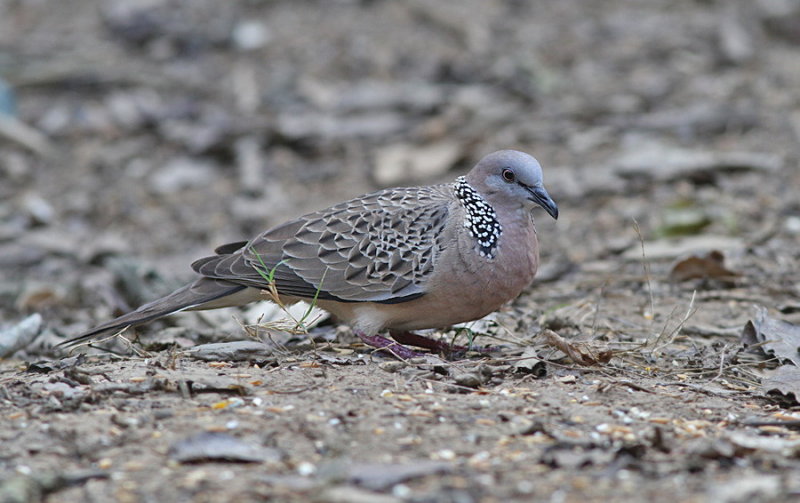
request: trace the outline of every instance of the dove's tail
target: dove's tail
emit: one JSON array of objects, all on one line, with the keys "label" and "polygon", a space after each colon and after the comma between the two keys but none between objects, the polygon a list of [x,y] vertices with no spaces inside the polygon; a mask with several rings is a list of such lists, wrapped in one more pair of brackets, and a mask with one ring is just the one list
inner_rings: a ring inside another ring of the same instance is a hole
[{"label": "dove's tail", "polygon": [[146,304],[133,311],[95,327],[76,337],[63,342],[58,346],[73,347],[78,345],[124,329],[128,327],[140,325],[183,310],[198,310],[211,309],[241,305],[255,300],[252,290],[247,287],[222,280],[206,278],[201,278],[185,286],[166,296]]}]

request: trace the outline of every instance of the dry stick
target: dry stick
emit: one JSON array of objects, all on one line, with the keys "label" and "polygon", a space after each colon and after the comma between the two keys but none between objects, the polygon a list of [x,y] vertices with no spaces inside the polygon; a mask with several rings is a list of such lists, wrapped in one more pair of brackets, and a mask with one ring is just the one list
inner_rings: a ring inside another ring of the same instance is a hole
[{"label": "dry stick", "polygon": [[[262,294],[266,296],[280,308],[291,319],[292,327],[286,327],[282,320],[268,322],[263,324],[259,323],[255,326],[265,329],[269,335],[269,329],[284,331],[294,335],[308,335],[307,320],[317,304],[319,294],[327,272],[327,267],[323,274],[320,283],[308,308],[299,320],[294,317],[283,302],[280,297],[274,277],[277,268],[286,261],[282,260],[269,270],[261,257],[258,253],[255,253],[261,268],[254,264],[253,268],[267,283],[267,288],[261,290]],[[315,324],[319,318],[310,320],[309,324]],[[316,350],[316,345],[313,339],[309,339]],[[256,333],[254,337],[258,339],[258,333],[256,328]],[[243,326],[244,330],[249,333],[246,326]],[[274,343],[272,339],[270,333],[270,340]]]},{"label": "dry stick", "polygon": [[[283,343],[278,341],[273,337],[273,332],[269,329],[281,331],[278,327],[279,321],[261,323],[264,315],[262,313],[253,325],[248,325],[242,320],[234,316],[234,320],[238,323],[241,329],[250,337],[256,341],[266,346],[265,337],[272,345],[272,353],[282,356],[286,356],[292,352]],[[265,335],[263,338],[259,332],[261,328],[265,329]],[[292,332],[287,331],[285,332],[294,335]]]},{"label": "dry stick", "polygon": [[720,360],[719,371],[715,377],[710,380],[713,381],[722,377],[725,367],[724,365],[725,361],[726,351],[728,347],[728,344],[725,344],[721,350],[721,355]]},{"label": "dry stick", "polygon": [[[743,363],[739,362],[735,364],[720,362],[724,370],[736,368],[741,374],[748,374],[752,379],[741,376],[727,375],[726,379],[730,381],[742,383],[752,387],[756,387],[760,384],[758,379],[752,378],[755,374],[749,371],[747,367],[760,367],[764,362]],[[621,353],[616,355],[623,364],[623,366],[617,367],[609,365],[598,370],[603,374],[610,376],[604,372],[604,368],[608,368],[629,373],[634,373],[641,377],[653,377],[653,373],[648,371],[642,372],[637,372],[636,369],[643,366],[638,361],[622,358]],[[691,368],[680,368],[662,373],[661,376],[671,376],[681,373],[706,374],[714,372],[719,373],[719,367],[713,367]],[[627,352],[632,353],[632,351]]]},{"label": "dry stick", "polygon": [[633,220],[634,228],[638,236],[640,242],[642,253],[642,262],[643,270],[647,284],[650,304],[650,315],[654,316],[655,312],[654,307],[654,297],[651,283],[650,268],[646,255],[644,241],[638,221],[634,218]]},{"label": "dry stick", "polygon": [[[672,330],[663,344],[659,345],[659,342],[663,339],[667,324],[657,338],[654,344],[654,348],[650,355],[654,355],[673,341],[682,327],[695,312],[694,305],[696,294],[694,290],[687,312],[677,326]],[[650,313],[652,317],[655,314],[654,303],[654,297],[652,288],[649,263],[646,256],[644,241],[638,221],[633,218],[634,228],[638,235],[642,251],[642,264],[648,290],[650,305]],[[668,323],[672,315],[669,315],[667,322]]]},{"label": "dry stick", "polygon": [[98,344],[103,343],[118,337],[121,337],[127,341],[122,335],[130,326],[128,325],[114,333],[105,337],[101,338],[97,340],[88,340],[80,343],[76,345],[71,349],[74,349],[83,346],[92,347],[96,347],[92,344]]},{"label": "dry stick", "polygon": [[678,309],[678,305],[674,305],[669,314],[664,322],[662,329],[658,335],[652,343],[648,340],[642,347],[649,347],[651,346],[655,348],[659,343],[661,341],[664,339],[668,329]]},{"label": "dry stick", "polygon": [[600,293],[599,298],[596,305],[592,322],[591,337],[593,340],[596,336],[597,320],[599,315],[600,309],[604,296],[605,288],[608,283],[604,281],[600,288]]},{"label": "dry stick", "polygon": [[457,337],[465,333],[469,341],[467,348],[473,348],[472,344],[478,337],[482,337],[503,343],[508,343],[514,345],[521,346],[526,343],[521,337],[515,337],[512,330],[497,320],[492,321],[498,328],[498,332],[505,332],[505,337],[498,333],[492,334],[473,330],[470,326],[460,327],[453,327],[454,331],[450,344],[455,345]]},{"label": "dry stick", "polygon": [[678,324],[668,335],[663,343],[659,345],[659,342],[664,338],[662,333],[656,340],[654,344],[654,348],[651,353],[653,356],[659,352],[668,345],[672,343],[684,325],[697,311],[694,306],[696,295],[696,291],[694,291],[686,313],[682,319]]},{"label": "dry stick", "polygon": [[88,340],[76,345],[69,350],[70,354],[79,347],[84,346],[93,348],[120,356],[119,353],[110,349],[97,346],[98,345],[116,338],[121,339],[129,349],[133,351],[137,356],[145,358],[153,355],[136,347],[132,341],[122,334],[131,327],[128,325],[114,333],[98,340]]}]

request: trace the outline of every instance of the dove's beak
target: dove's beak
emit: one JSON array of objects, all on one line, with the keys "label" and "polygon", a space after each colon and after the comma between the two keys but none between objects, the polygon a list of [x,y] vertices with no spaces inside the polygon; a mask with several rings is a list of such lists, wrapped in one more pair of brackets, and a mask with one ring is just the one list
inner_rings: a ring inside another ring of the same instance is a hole
[{"label": "dove's beak", "polygon": [[552,217],[557,220],[559,212],[557,204],[553,200],[542,185],[539,187],[526,187],[526,188],[530,194],[529,199],[540,206]]}]

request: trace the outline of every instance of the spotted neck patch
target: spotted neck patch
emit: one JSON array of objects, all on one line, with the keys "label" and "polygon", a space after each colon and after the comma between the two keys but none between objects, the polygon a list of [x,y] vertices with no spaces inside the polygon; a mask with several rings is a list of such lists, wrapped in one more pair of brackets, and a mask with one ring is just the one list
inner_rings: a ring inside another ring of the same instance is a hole
[{"label": "spotted neck patch", "polygon": [[485,258],[494,258],[502,231],[502,227],[492,206],[467,183],[464,176],[456,178],[455,194],[465,209],[465,216],[464,225],[468,230],[471,236],[476,240],[479,254]]}]

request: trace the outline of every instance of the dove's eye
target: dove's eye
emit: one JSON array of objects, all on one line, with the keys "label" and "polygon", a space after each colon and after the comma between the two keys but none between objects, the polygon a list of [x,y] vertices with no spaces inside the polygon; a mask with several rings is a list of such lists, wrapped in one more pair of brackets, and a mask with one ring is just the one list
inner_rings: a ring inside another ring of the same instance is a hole
[{"label": "dove's eye", "polygon": [[507,168],[502,171],[502,176],[503,180],[509,183],[511,183],[515,182],[516,178],[515,174],[512,169]]}]

